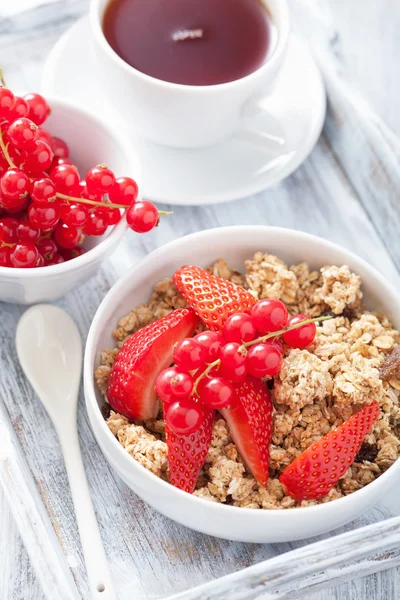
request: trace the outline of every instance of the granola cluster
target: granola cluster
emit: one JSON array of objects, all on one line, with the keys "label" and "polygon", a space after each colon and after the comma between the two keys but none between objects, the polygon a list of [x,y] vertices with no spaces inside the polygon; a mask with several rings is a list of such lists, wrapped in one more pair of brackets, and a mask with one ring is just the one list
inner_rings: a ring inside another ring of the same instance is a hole
[{"label": "granola cluster", "polygon": [[[394,463],[400,453],[400,351],[400,335],[385,316],[367,311],[362,304],[361,279],[346,266],[326,266],[315,272],[305,262],[290,267],[275,256],[260,252],[245,263],[246,271],[242,274],[231,270],[225,260],[220,259],[209,268],[210,272],[245,287],[258,299],[273,297],[283,301],[291,314],[304,313],[314,317],[329,313],[333,318],[320,324],[314,343],[305,350],[286,348],[282,369],[274,381],[272,392],[274,403],[274,425],[271,448],[270,477],[266,488],[261,487],[246,468],[231,438],[225,421],[221,417],[214,422],[212,442],[194,494],[207,500],[256,509],[282,509],[300,505],[285,493],[278,477],[295,457],[366,404],[376,399],[381,407],[381,414],[372,432],[367,436],[355,461],[326,497],[318,501],[302,501],[300,507],[330,501],[353,492],[374,480]],[[169,278],[157,283],[149,303],[138,306],[120,320],[114,334],[117,348],[103,351],[95,376],[97,385],[104,397],[113,361],[124,340],[141,327],[187,304]],[[162,413],[157,420],[134,424],[112,410],[107,419],[109,428],[130,455],[159,477],[168,480],[168,465]]]}]

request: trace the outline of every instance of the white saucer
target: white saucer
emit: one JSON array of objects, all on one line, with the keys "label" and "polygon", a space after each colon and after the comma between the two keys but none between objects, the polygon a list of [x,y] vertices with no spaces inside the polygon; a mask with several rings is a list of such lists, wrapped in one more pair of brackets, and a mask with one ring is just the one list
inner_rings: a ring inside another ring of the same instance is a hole
[{"label": "white saucer", "polygon": [[[326,100],[322,78],[304,42],[292,35],[286,62],[279,76],[274,93],[274,101],[279,107],[283,127],[289,137],[286,141],[290,151],[270,151],[263,145],[263,114],[251,121],[251,130],[258,133],[256,138],[241,132],[222,142],[208,148],[188,150],[163,147],[137,137],[132,134],[131,138],[142,161],[144,177],[144,197],[151,200],[175,205],[202,205],[228,201],[244,197],[265,189],[291,174],[305,159],[311,151],[319,137],[325,116]],[[101,82],[95,80],[93,75],[96,71],[90,45],[90,33],[88,19],[84,17],[62,36],[49,55],[44,68],[42,83],[42,93],[66,97],[85,105],[100,116],[125,131],[127,126],[107,102],[101,91]]]}]

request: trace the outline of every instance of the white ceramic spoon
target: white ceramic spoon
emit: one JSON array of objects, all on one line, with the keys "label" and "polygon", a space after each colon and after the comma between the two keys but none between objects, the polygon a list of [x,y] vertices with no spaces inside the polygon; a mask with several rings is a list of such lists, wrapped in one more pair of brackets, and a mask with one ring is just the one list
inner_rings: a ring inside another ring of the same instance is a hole
[{"label": "white ceramic spoon", "polygon": [[82,362],[82,348],[80,335],[76,326],[67,313],[55,306],[42,304],[32,307],[25,312],[19,321],[16,334],[16,344],[18,356],[22,367],[30,383],[46,409],[56,429],[61,444],[77,519],[92,599],[97,600],[117,600],[92,503],[82,460],[77,431],[77,404]]}]

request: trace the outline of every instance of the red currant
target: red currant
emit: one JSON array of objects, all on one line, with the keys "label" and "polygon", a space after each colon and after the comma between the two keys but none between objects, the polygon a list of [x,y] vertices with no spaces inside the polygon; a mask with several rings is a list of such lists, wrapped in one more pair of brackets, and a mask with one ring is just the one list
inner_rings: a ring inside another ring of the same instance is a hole
[{"label": "red currant", "polygon": [[132,230],[138,233],[145,233],[153,229],[158,224],[159,220],[158,211],[154,204],[148,201],[139,201],[130,206],[126,213],[126,219],[129,226]]},{"label": "red currant", "polygon": [[14,100],[14,104],[11,111],[9,120],[12,122],[19,118],[23,118],[27,116],[29,112],[29,108],[27,102],[23,98],[15,96]]},{"label": "red currant", "polygon": [[19,242],[29,242],[35,244],[39,240],[40,236],[40,230],[36,228],[32,227],[31,223],[27,220],[22,220],[18,225],[16,231],[17,237]]},{"label": "red currant", "polygon": [[122,215],[119,209],[115,209],[109,208],[107,211],[106,219],[109,226],[111,226],[115,225],[119,223],[122,217]]},{"label": "red currant", "polygon": [[45,266],[45,260],[43,256],[42,256],[39,252],[38,257],[35,267],[37,268]]},{"label": "red currant", "polygon": [[261,333],[265,333],[277,331],[286,327],[288,316],[288,312],[284,303],[279,300],[270,298],[263,299],[255,304],[252,309],[251,315],[255,328]]},{"label": "red currant", "polygon": [[36,179],[33,183],[31,194],[32,200],[39,205],[46,205],[54,202],[57,200],[56,195],[56,188],[54,182],[48,177],[40,179]]},{"label": "red currant", "polygon": [[184,371],[189,371],[197,369],[205,363],[206,356],[206,352],[202,345],[194,338],[186,338],[176,344],[173,354],[173,358],[178,368]]},{"label": "red currant", "polygon": [[27,242],[16,245],[13,249],[11,253],[10,258],[13,267],[18,268],[31,268],[36,266],[38,259],[39,253],[36,246],[34,244]]},{"label": "red currant", "polygon": [[1,219],[0,220],[0,242],[11,243],[16,243],[18,239],[17,234],[17,229],[19,222],[16,218],[6,217]]},{"label": "red currant", "polygon": [[205,361],[207,363],[213,362],[219,358],[220,351],[222,347],[225,343],[225,340],[222,334],[212,331],[205,331],[196,335],[194,338],[202,345],[206,352]]},{"label": "red currant", "polygon": [[67,225],[71,227],[82,228],[88,220],[89,216],[88,210],[83,204],[75,203],[63,203],[60,208],[60,217],[63,222]]},{"label": "red currant", "polygon": [[53,148],[54,156],[59,159],[67,159],[69,156],[69,149],[65,141],[60,138],[53,136]]},{"label": "red currant", "polygon": [[194,382],[192,376],[188,373],[182,372],[175,368],[169,368],[161,372],[158,376],[156,382],[156,389],[157,393],[162,400],[167,403],[177,399],[186,398],[191,394]]},{"label": "red currant", "polygon": [[256,336],[256,330],[249,315],[245,313],[235,313],[228,318],[225,323],[223,329],[223,335],[228,342],[245,342],[252,341]]},{"label": "red currant", "polygon": [[75,247],[79,242],[82,234],[78,229],[74,227],[70,227],[64,223],[59,223],[55,229],[54,235],[54,239],[60,248],[64,248],[71,249]]},{"label": "red currant", "polygon": [[219,371],[220,375],[230,381],[239,382],[245,378],[247,372],[246,363],[246,351],[241,344],[235,342],[231,342],[222,347],[220,353],[221,365]]},{"label": "red currant", "polygon": [[109,195],[111,202],[124,205],[129,206],[134,203],[137,199],[138,195],[138,187],[136,182],[132,179],[128,177],[121,177],[116,180],[112,189],[110,190]]},{"label": "red currant", "polygon": [[38,131],[38,127],[29,119],[25,118],[19,118],[12,123],[7,130],[7,134],[11,143],[18,149],[28,151],[34,150],[36,146],[35,143]]},{"label": "red currant", "polygon": [[58,253],[58,249],[56,243],[52,239],[48,238],[43,238],[36,243],[39,252],[43,257],[47,261],[52,260],[57,253]]},{"label": "red currant", "polygon": [[76,166],[71,159],[67,158],[60,158],[54,157],[53,160],[51,167],[51,170],[60,165],[71,165]]},{"label": "red currant", "polygon": [[87,172],[85,179],[87,188],[89,194],[95,194],[102,195],[108,193],[112,190],[115,183],[115,177],[112,171],[105,165],[98,165]]},{"label": "red currant", "polygon": [[14,94],[8,89],[4,87],[0,87],[0,118],[4,118],[8,120],[10,116],[12,109],[14,105]]},{"label": "red currant", "polygon": [[3,194],[0,189],[0,207],[4,209],[8,213],[17,213],[21,211],[26,205],[28,200],[28,196],[26,195],[21,198],[17,197],[11,198]]},{"label": "red currant", "polygon": [[79,246],[71,249],[66,249],[60,248],[60,253],[65,261],[71,260],[80,256],[85,253],[85,249]]},{"label": "red currant", "polygon": [[202,379],[199,388],[200,398],[203,403],[210,408],[219,409],[226,407],[231,403],[235,396],[235,391],[233,385],[226,379],[219,377],[214,377],[210,379]]},{"label": "red currant", "polygon": [[83,229],[84,233],[89,236],[100,236],[104,234],[107,229],[108,225],[107,220],[103,217],[98,215],[96,211],[94,211],[89,213],[87,221]]},{"label": "red currant", "polygon": [[[283,336],[284,341],[290,346],[294,348],[304,348],[313,342],[316,334],[316,327],[315,323],[310,323],[305,325],[284,333]],[[304,314],[298,314],[291,317],[288,321],[287,325],[288,327],[309,319],[311,318]]]},{"label": "red currant", "polygon": [[53,158],[53,153],[50,147],[43,141],[39,140],[40,141],[35,141],[35,149],[27,154],[25,164],[28,171],[34,174],[41,174],[45,171],[51,166]]},{"label": "red currant", "polygon": [[59,217],[59,206],[55,204],[43,206],[33,203],[29,206],[28,213],[28,217],[30,222],[33,226],[43,230],[44,229],[52,228],[58,223]]},{"label": "red currant", "polygon": [[53,148],[54,144],[53,143],[53,139],[51,135],[46,129],[40,128],[39,128],[36,135],[36,140],[38,140],[42,141],[47,144],[52,151],[53,153],[53,158],[54,156],[54,152]]},{"label": "red currant", "polygon": [[47,117],[50,113],[50,108],[42,95],[35,93],[25,95],[23,99],[27,102],[29,109],[28,117],[37,125],[41,125],[45,121]]},{"label": "red currant", "polygon": [[50,173],[50,177],[55,184],[57,191],[63,194],[68,195],[79,186],[80,177],[76,166],[67,164],[63,164],[54,168]]},{"label": "red currant", "polygon": [[11,259],[10,258],[11,252],[11,248],[6,246],[4,247],[0,247],[0,267],[12,267]]},{"label": "red currant", "polygon": [[280,371],[282,363],[282,354],[275,345],[268,343],[259,343],[252,346],[248,349],[247,360],[247,369],[249,373],[255,377],[274,376]]},{"label": "red currant", "polygon": [[165,419],[168,426],[176,435],[188,435],[198,430],[204,418],[202,409],[200,404],[187,399],[185,400],[181,400],[170,404],[165,412]]},{"label": "red currant", "polygon": [[27,195],[30,188],[30,181],[25,172],[20,169],[14,169],[12,168],[5,172],[1,178],[0,183],[0,188],[3,195],[10,199],[22,199]]},{"label": "red currant", "polygon": [[57,253],[50,259],[45,260],[45,266],[49,266],[63,263],[65,260],[61,254]]}]

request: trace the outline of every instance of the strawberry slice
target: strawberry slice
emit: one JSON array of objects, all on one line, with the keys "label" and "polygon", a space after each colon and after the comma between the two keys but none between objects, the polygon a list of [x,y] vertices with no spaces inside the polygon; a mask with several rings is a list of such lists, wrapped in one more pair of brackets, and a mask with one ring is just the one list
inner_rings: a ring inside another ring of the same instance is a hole
[{"label": "strawberry slice", "polygon": [[244,382],[235,386],[236,397],[229,407],[220,409],[220,412],[227,422],[231,436],[243,460],[256,479],[262,486],[266,486],[269,475],[268,471],[270,454],[270,445],[272,434],[272,420],[273,406],[270,394],[264,382],[249,375]]},{"label": "strawberry slice", "polygon": [[196,266],[183,266],[174,273],[173,280],[175,285],[204,323],[212,330],[222,330],[224,322],[232,314],[238,312],[244,312],[249,313],[256,300],[252,295],[241,287],[234,284],[226,280],[209,273],[205,270]]},{"label": "strawberry slice", "polygon": [[198,318],[191,309],[180,309],[172,312],[160,319],[140,329],[127,339],[118,353],[113,365],[107,388],[107,398],[112,408],[132,420],[143,420],[157,417],[158,403],[155,388],[156,376],[173,362],[173,349],[175,344],[183,338],[192,336],[198,324]]},{"label": "strawberry slice", "polygon": [[170,483],[176,487],[192,494],[195,489],[199,473],[204,464],[209,447],[211,443],[212,433],[212,426],[215,415],[215,411],[203,406],[204,418],[198,430],[191,434],[187,435],[178,435],[173,432],[166,421],[165,429],[166,433],[166,440],[168,447],[168,459],[170,470]]},{"label": "strawberry slice", "polygon": [[354,461],[357,454],[365,437],[371,430],[380,413],[380,408],[378,402],[374,401],[353,415],[341,425],[308,448],[293,461],[283,472],[280,477],[280,481],[286,489],[286,493],[298,501],[322,498],[328,493]]}]

